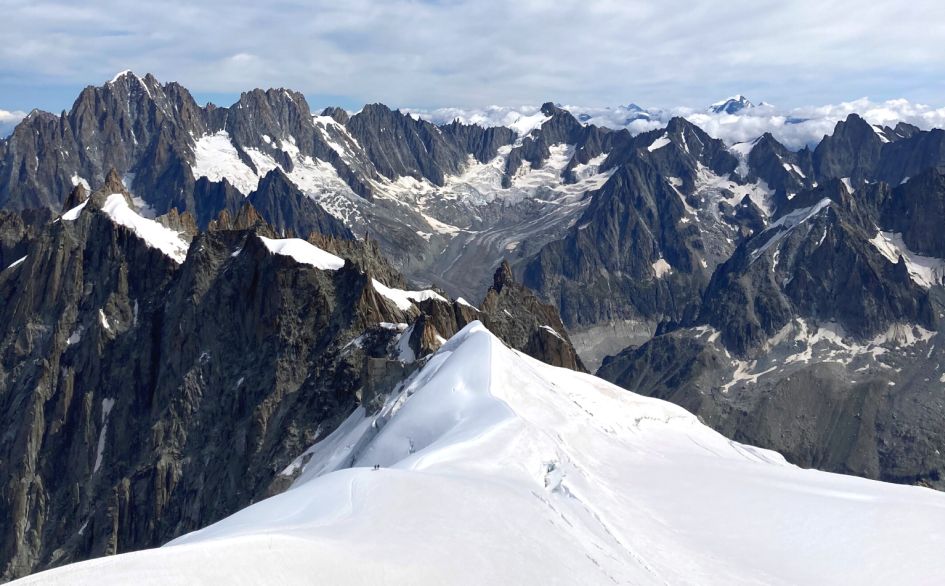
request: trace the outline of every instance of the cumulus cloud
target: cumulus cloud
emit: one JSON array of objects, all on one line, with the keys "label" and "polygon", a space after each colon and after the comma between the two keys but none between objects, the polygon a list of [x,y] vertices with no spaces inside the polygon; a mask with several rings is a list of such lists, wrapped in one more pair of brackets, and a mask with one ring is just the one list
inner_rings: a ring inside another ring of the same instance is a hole
[{"label": "cumulus cloud", "polygon": [[791,107],[809,103],[837,103],[852,96],[868,95],[879,101],[899,96],[928,102],[945,93],[945,55],[939,43],[945,36],[945,4],[937,0],[878,0],[865,7],[860,0],[729,0],[722,2],[679,0],[383,0],[235,2],[231,0],[128,2],[124,0],[91,0],[77,4],[54,0],[5,0],[0,51],[0,95],[31,102],[7,101],[5,106],[28,110],[50,96],[28,88],[62,87],[61,107],[67,107],[79,87],[109,79],[115,71],[130,68],[180,82],[199,93],[233,93],[252,87],[289,87],[303,91],[321,106],[317,96],[343,97],[349,106],[372,101],[423,107],[534,103],[547,100],[590,105],[641,103],[671,106],[705,104],[736,91]]},{"label": "cumulus cloud", "polygon": [[26,116],[26,113],[21,111],[11,111],[0,109],[0,138],[4,137],[10,134],[15,126]]}]

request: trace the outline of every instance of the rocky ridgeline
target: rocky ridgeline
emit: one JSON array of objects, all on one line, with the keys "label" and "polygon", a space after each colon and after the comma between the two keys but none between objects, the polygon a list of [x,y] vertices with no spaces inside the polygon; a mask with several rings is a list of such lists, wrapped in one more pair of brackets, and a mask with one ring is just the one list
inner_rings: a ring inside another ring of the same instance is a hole
[{"label": "rocky ridgeline", "polygon": [[[286,484],[280,468],[359,405],[375,409],[423,357],[470,320],[481,320],[511,346],[557,365],[595,370],[628,389],[680,403],[731,438],[781,451],[799,465],[942,488],[944,342],[939,339],[945,266],[945,132],[902,125],[878,127],[852,113],[816,146],[791,152],[768,133],[749,143],[725,146],[682,117],[640,136],[588,125],[551,103],[543,105],[532,128],[484,128],[457,122],[439,126],[376,103],[353,115],[332,107],[314,117],[302,94],[282,89],[246,91],[232,107],[198,106],[184,87],[126,73],[103,86],[86,88],[68,113],[32,112],[0,146],[0,293],[3,297],[0,388],[6,430],[0,463],[9,474],[3,501],[15,520],[2,538],[6,577],[80,557],[152,545],[218,518]],[[115,192],[125,207],[156,218],[185,242],[178,260],[148,246],[103,210]],[[271,252],[262,238],[300,237],[348,262],[334,270],[320,270]],[[400,307],[380,291],[374,282],[405,291],[413,281],[441,287]],[[718,103],[722,111],[752,107],[745,99]],[[446,296],[485,297],[477,308]],[[53,219],[89,200],[73,220]],[[88,183],[107,187],[89,197]]]},{"label": "rocky ridgeline", "polygon": [[[23,240],[24,261],[0,272],[0,401],[4,434],[0,442],[0,467],[4,479],[0,508],[9,513],[0,542],[3,578],[7,579],[71,561],[154,546],[208,524],[285,487],[292,476],[283,469],[318,439],[326,436],[358,407],[382,401],[428,354],[470,321],[479,319],[513,347],[556,365],[581,368],[555,310],[509,279],[508,267],[479,309],[438,295],[405,304],[392,300],[386,288],[408,289],[406,280],[380,255],[375,243],[351,239],[349,232],[335,229],[322,210],[310,217],[291,209],[283,226],[273,226],[247,201],[233,214],[225,210],[201,232],[189,212],[167,214],[154,223],[140,217],[116,173],[110,173],[102,188],[89,195],[81,185],[72,191],[64,213]],[[323,270],[271,250],[268,241],[305,227],[328,227],[308,236],[308,244],[344,259],[343,266]],[[156,248],[151,232],[167,229],[183,246],[179,257]],[[289,205],[292,193],[283,193],[272,202]]]}]

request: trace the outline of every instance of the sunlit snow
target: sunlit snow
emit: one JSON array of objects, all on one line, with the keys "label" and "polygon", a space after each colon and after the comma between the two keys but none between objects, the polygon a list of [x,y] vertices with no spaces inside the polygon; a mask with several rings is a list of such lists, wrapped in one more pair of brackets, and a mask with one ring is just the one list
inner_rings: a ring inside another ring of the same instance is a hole
[{"label": "sunlit snow", "polygon": [[388,287],[375,279],[371,281],[377,292],[394,303],[400,309],[404,311],[408,310],[413,306],[414,302],[419,302],[430,299],[447,302],[445,298],[432,290],[410,291]]},{"label": "sunlit snow", "polygon": [[[184,262],[189,245],[180,237],[179,233],[155,221],[143,217],[130,208],[123,194],[110,194],[102,207],[102,211],[108,215],[115,223],[129,228],[149,246],[160,250],[179,264]],[[64,216],[63,219],[71,219]]]},{"label": "sunlit snow", "polygon": [[869,241],[886,259],[895,264],[901,255],[904,260],[911,279],[920,286],[928,288],[934,285],[941,285],[945,276],[945,259],[923,256],[910,251],[904,242],[900,233],[879,232]]},{"label": "sunlit snow", "polygon": [[633,394],[594,377],[551,367],[510,350],[476,321],[443,346],[375,416],[360,409],[285,472],[299,475],[291,489],[161,548],[108,557],[59,568],[27,578],[23,583],[172,584],[196,583],[453,584],[903,584],[934,583],[945,571],[941,550],[945,534],[945,495],[936,491],[802,469],[789,465],[778,454],[729,441],[678,406]]},{"label": "sunlit snow", "polygon": [[299,263],[310,265],[321,270],[338,270],[344,266],[345,261],[341,258],[330,253],[304,240],[296,238],[280,239],[272,239],[259,236],[266,247],[272,253],[291,257]]}]

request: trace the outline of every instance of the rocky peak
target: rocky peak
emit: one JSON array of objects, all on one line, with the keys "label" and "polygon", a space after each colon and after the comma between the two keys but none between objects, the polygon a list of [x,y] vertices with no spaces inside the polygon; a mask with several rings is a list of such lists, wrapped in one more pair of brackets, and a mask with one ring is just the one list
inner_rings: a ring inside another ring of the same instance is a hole
[{"label": "rocky peak", "polygon": [[327,107],[321,112],[321,116],[326,116],[330,117],[341,125],[346,125],[350,117],[347,111],[339,107]]},{"label": "rocky peak", "polygon": [[945,218],[945,171],[933,167],[913,177],[906,182],[894,188],[886,206],[882,209],[882,216],[879,222],[884,230],[901,234],[904,242],[913,252],[923,255],[945,259],[945,232],[942,228],[942,218]]},{"label": "rocky peak", "polygon": [[550,101],[542,104],[540,110],[543,115],[551,117],[560,116],[569,116],[573,117],[569,111],[562,108],[556,104]]},{"label": "rocky peak", "polygon": [[528,162],[534,168],[540,168],[551,155],[550,146],[565,144],[575,147],[574,154],[563,171],[562,176],[566,183],[576,182],[572,171],[578,164],[586,164],[593,158],[610,151],[614,148],[615,140],[619,133],[592,125],[584,125],[568,111],[548,102],[541,107],[541,113],[549,117],[539,128],[532,131],[522,139],[521,145],[513,149],[507,158],[503,183],[505,187],[511,186],[511,179],[523,163]]},{"label": "rocky peak", "polygon": [[813,186],[814,175],[809,151],[792,152],[766,131],[755,143],[747,158],[749,171],[748,180],[761,179],[776,193],[774,199],[776,207],[780,208],[796,194]]},{"label": "rocky peak", "polygon": [[504,259],[494,274],[494,283],[480,305],[478,317],[487,327],[511,346],[551,364],[584,371],[585,367],[576,353],[556,308],[540,301],[531,290],[515,281],[509,264]]},{"label": "rocky peak", "polygon": [[921,132],[920,128],[914,125],[904,122],[900,122],[893,128],[893,134],[899,138],[908,138],[917,133]]},{"label": "rocky peak", "polygon": [[247,116],[264,116],[263,120],[268,123],[273,121],[277,126],[269,130],[276,130],[282,128],[291,128],[299,125],[301,121],[308,121],[311,117],[310,109],[306,100],[302,94],[296,91],[282,88],[264,90],[256,89],[242,93],[239,100],[230,110],[247,110],[243,113]]},{"label": "rocky peak", "polygon": [[246,199],[268,222],[280,234],[287,234],[291,233],[304,238],[313,232],[345,239],[353,239],[354,235],[342,222],[324,210],[316,201],[302,193],[280,168],[276,167],[264,176],[257,188]]},{"label": "rocky peak", "polygon": [[542,105],[541,112],[551,118],[542,124],[540,131],[545,143],[549,145],[557,143],[577,144],[582,142],[582,135],[586,127],[575,118],[571,112],[554,104],[548,102]]},{"label": "rocky peak", "polygon": [[178,232],[182,239],[189,243],[198,235],[199,231],[196,220],[192,214],[188,211],[181,213],[174,207],[169,212],[156,218],[157,221],[166,227]]},{"label": "rocky peak", "polygon": [[929,293],[911,279],[902,260],[892,261],[886,258],[871,241],[877,234],[866,210],[838,179],[798,196],[768,228],[741,244],[732,256],[715,271],[704,296],[700,317],[721,332],[721,341],[733,352],[744,357],[763,352],[766,342],[794,318],[838,323],[847,334],[858,340],[868,340],[897,323],[919,324],[928,328],[934,327]]},{"label": "rocky peak", "polygon": [[673,116],[668,122],[666,128],[667,133],[670,134],[679,135],[691,133],[703,133],[703,131],[694,124],[684,117],[680,116]]},{"label": "rocky peak", "polygon": [[216,219],[211,221],[208,226],[208,231],[247,230],[261,229],[267,237],[277,237],[275,230],[272,229],[251,203],[245,202],[239,209],[235,217],[226,209],[221,211]]},{"label": "rocky peak", "polygon": [[507,286],[515,284],[514,276],[510,265],[507,259],[503,259],[500,265],[495,272],[493,278],[493,284],[492,289],[499,293]]},{"label": "rocky peak", "polygon": [[107,174],[104,182],[102,186],[102,190],[106,190],[112,193],[118,193],[125,192],[126,189],[121,177],[115,169],[111,168]]},{"label": "rocky peak", "polygon": [[754,104],[749,99],[739,94],[713,104],[707,110],[716,114],[735,114],[744,110],[754,108]]},{"label": "rocky peak", "polygon": [[499,148],[513,144],[516,138],[515,132],[506,127],[496,126],[487,128],[474,124],[464,124],[455,120],[449,124],[440,127],[441,132],[446,136],[463,151],[473,155],[480,162],[485,163],[492,160],[497,156]]},{"label": "rocky peak", "polygon": [[390,179],[401,177],[413,177],[417,179],[426,179],[437,185],[444,185],[446,175],[456,175],[466,166],[468,154],[462,147],[446,137],[440,129],[426,120],[417,119],[398,110],[394,111],[381,103],[367,104],[360,112],[351,117],[346,126],[348,130],[359,143],[379,173]]},{"label": "rocky peak", "polygon": [[726,147],[722,141],[711,137],[700,128],[683,117],[673,117],[663,131],[657,130],[638,135],[635,140],[636,146],[644,148],[629,149],[626,158],[628,159],[641,153],[649,159],[664,176],[682,178],[686,192],[693,190],[701,166],[720,176],[732,174],[738,166],[738,160]]},{"label": "rocky peak", "polygon": [[73,189],[65,200],[62,208],[62,212],[65,212],[76,207],[87,200],[89,196],[88,191],[83,184],[79,183]]},{"label": "rocky peak", "polygon": [[824,137],[813,152],[813,164],[818,180],[847,177],[857,183],[872,177],[879,159],[883,145],[888,139],[884,140],[870,124],[854,112],[844,120],[837,123],[832,135]]},{"label": "rocky peak", "polygon": [[211,117],[213,131],[226,130],[238,149],[253,148],[267,153],[285,167],[292,168],[286,150],[297,150],[303,155],[313,155],[315,143],[314,127],[309,106],[303,95],[294,91],[281,88],[267,90],[255,89],[241,94],[239,100],[231,107],[215,109]]},{"label": "rocky peak", "polygon": [[882,138],[877,134],[877,130],[868,122],[856,113],[850,113],[846,119],[837,123],[831,136],[834,140],[850,143],[882,142]]}]

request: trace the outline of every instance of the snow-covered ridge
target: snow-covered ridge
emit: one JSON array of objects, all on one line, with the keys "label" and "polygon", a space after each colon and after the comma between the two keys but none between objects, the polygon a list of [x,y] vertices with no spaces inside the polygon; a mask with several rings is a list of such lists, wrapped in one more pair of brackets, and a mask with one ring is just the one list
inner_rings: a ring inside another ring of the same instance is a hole
[{"label": "snow-covered ridge", "polygon": [[158,249],[179,264],[185,260],[189,246],[187,242],[180,238],[179,233],[166,227],[158,222],[144,218],[134,211],[127,203],[123,194],[110,194],[102,207],[102,211],[108,215],[115,223],[129,228],[149,246]]},{"label": "snow-covered ridge", "polygon": [[[342,268],[345,263],[344,259],[330,253],[304,240],[296,238],[275,239],[259,236],[266,248],[272,253],[293,258],[298,263],[312,266],[320,270],[334,271]],[[448,303],[444,297],[432,290],[406,290],[389,287],[377,280],[372,278],[372,285],[377,292],[390,301],[402,311],[407,311],[415,304],[425,300],[432,299]],[[233,252],[233,256],[238,256],[241,250]]]},{"label": "snow-covered ridge", "polygon": [[274,239],[258,236],[271,253],[292,257],[297,263],[307,264],[321,270],[338,270],[344,266],[345,260],[330,253],[304,240],[296,238],[280,239]]},{"label": "snow-covered ridge", "polygon": [[413,306],[414,302],[419,302],[432,299],[446,303],[448,301],[433,290],[423,290],[415,291],[405,290],[388,287],[374,278],[372,285],[377,292],[394,303],[400,309],[404,311],[408,310]]},{"label": "snow-covered ridge", "polygon": [[[101,209],[115,223],[130,229],[150,247],[158,249],[179,264],[184,262],[190,245],[181,238],[179,233],[154,220],[144,218],[129,206],[123,194],[115,193],[107,197]],[[86,200],[62,214],[60,221],[76,221],[90,200]]]},{"label": "snow-covered ridge", "polygon": [[786,214],[768,226],[763,233],[771,231],[777,231],[767,239],[760,247],[751,252],[751,262],[753,262],[767,251],[782,241],[793,229],[809,220],[828,207],[833,202],[828,198],[823,198],[815,204],[811,206],[794,210]]},{"label": "snow-covered ridge", "polygon": [[361,409],[285,471],[298,476],[291,489],[160,548],[83,562],[29,577],[22,583],[87,582],[99,583],[309,583],[314,575],[329,584],[409,583],[414,584],[691,584],[932,583],[945,569],[940,551],[945,523],[945,493],[796,468],[775,453],[735,443],[714,432],[679,407],[622,390],[592,376],[547,366],[506,348],[476,321],[444,345],[375,416]]}]

